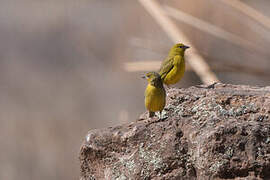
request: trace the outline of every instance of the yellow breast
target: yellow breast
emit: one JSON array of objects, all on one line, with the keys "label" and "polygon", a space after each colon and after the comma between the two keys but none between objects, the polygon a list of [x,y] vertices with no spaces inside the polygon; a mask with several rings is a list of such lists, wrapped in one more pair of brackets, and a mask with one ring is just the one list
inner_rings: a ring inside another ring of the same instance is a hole
[{"label": "yellow breast", "polygon": [[148,110],[152,112],[160,111],[163,110],[164,106],[165,106],[166,96],[165,89],[163,88],[158,88],[149,84],[148,85],[145,91],[145,105],[147,109]]}]

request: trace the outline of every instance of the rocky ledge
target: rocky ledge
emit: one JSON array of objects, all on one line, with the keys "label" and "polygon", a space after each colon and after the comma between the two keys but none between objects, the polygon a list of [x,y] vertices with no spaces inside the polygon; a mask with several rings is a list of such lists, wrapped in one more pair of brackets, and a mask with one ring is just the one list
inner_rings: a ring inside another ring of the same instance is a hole
[{"label": "rocky ledge", "polygon": [[209,179],[270,179],[270,87],[255,87],[239,85],[229,85],[220,83],[210,86],[203,86],[191,87],[187,89],[169,89],[167,92],[167,104],[164,111],[162,121],[156,117],[151,119],[147,118],[147,113],[142,114],[140,118],[131,123],[109,128],[92,130],[88,133],[81,147],[80,154],[81,176],[81,180],[108,179],[108,180],[117,179],[121,180],[134,179],[158,179],[163,180],[196,179],[200,180]]}]

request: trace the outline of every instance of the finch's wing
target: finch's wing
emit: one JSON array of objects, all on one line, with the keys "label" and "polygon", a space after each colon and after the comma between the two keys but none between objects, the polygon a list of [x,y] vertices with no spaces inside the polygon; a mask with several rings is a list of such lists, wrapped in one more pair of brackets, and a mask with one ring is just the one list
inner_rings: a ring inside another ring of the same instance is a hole
[{"label": "finch's wing", "polygon": [[173,57],[167,57],[162,63],[161,67],[159,71],[160,77],[161,75],[162,80],[164,80],[164,79],[169,72],[170,72],[173,67],[173,63],[174,59]]}]

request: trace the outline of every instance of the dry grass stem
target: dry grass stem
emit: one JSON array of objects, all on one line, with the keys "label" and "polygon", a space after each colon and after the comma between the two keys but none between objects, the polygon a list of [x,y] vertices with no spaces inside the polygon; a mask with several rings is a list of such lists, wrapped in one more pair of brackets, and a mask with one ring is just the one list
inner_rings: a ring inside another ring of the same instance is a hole
[{"label": "dry grass stem", "polygon": [[224,3],[231,6],[232,7],[238,10],[247,16],[253,19],[261,24],[266,27],[270,29],[270,19],[266,16],[264,15],[260,12],[244,3],[238,0],[220,0]]},{"label": "dry grass stem", "polygon": [[236,45],[247,48],[251,50],[256,49],[258,49],[258,46],[242,38],[224,30],[218,27],[199,19],[188,14],[184,12],[174,8],[167,6],[165,6],[165,9],[168,15],[191,26],[217,37],[228,41]]},{"label": "dry grass stem", "polygon": [[158,3],[157,1],[151,0],[139,0],[139,1],[142,5],[152,16],[156,21],[162,28],[164,30],[174,43],[177,43],[182,42],[186,44],[191,46],[193,50],[189,51],[190,57],[188,62],[192,68],[200,78],[203,83],[206,84],[211,84],[215,82],[219,82],[219,80],[215,74],[216,73],[213,73],[208,65],[201,55],[192,52],[196,51],[194,47],[188,38],[183,34],[166,14],[165,12]]}]

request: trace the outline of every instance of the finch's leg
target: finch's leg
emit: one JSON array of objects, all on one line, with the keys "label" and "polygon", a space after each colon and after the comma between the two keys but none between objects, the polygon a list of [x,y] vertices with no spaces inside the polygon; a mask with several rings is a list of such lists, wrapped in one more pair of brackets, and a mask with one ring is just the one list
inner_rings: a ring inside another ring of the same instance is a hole
[{"label": "finch's leg", "polygon": [[162,117],[162,111],[159,112],[160,116],[159,118],[161,121]]}]

